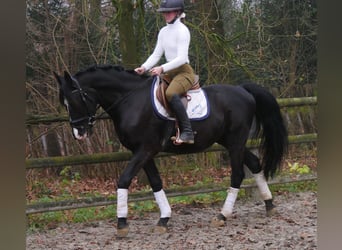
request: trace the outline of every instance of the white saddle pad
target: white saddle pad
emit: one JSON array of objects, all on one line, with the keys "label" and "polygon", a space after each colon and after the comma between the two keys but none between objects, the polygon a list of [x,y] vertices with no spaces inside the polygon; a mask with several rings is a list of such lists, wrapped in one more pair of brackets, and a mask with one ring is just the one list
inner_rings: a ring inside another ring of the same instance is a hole
[{"label": "white saddle pad", "polygon": [[[189,101],[187,108],[187,113],[190,120],[201,120],[206,118],[209,116],[210,110],[206,95],[202,88],[193,90],[189,90],[187,93]],[[161,118],[171,120],[175,120],[175,118],[170,116],[170,115],[162,105],[159,101],[156,96],[157,89],[160,81],[159,77],[155,77],[153,83],[151,94],[152,104],[156,112]]]}]

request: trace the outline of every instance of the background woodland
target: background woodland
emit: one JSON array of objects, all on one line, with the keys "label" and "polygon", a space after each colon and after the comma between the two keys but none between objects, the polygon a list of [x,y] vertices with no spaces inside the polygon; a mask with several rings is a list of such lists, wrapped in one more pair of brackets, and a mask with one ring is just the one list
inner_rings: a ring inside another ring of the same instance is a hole
[{"label": "background woodland", "polygon": [[[245,80],[251,80],[266,87],[278,98],[316,96],[317,80],[317,1],[310,0],[185,0],[186,24],[191,32],[190,63],[200,76],[202,86],[218,83],[235,84]],[[160,28],[165,25],[161,15],[156,12],[160,2],[155,0],[27,0],[26,19],[26,115],[56,115],[65,114],[64,108],[59,104],[57,83],[53,76],[53,70],[61,74],[64,70],[74,73],[93,64],[119,64],[128,69],[132,69],[140,65],[154,49],[157,35]],[[68,123],[34,124],[26,124],[27,137],[26,142],[26,158],[86,154],[102,152],[125,151],[116,137],[112,122],[108,120],[102,120],[97,122],[93,136],[85,141],[79,142],[74,140]],[[126,163],[104,163],[97,167],[89,166],[66,168],[57,168],[41,170],[38,174],[48,176],[58,176],[66,173],[72,175],[78,174],[83,177],[116,178]],[[284,111],[290,133],[295,134],[317,132],[315,110],[298,110],[294,111]],[[225,155],[220,153],[186,156],[204,166],[220,165],[225,159]],[[180,158],[175,157],[168,159],[158,159],[158,165],[179,165]],[[34,180],[38,170],[31,170],[27,172],[28,179]]]}]

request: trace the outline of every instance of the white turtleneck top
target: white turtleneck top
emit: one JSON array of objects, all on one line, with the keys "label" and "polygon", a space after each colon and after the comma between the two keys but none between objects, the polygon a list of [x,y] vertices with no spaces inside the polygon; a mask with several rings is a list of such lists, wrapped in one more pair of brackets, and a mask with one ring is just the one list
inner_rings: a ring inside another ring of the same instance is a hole
[{"label": "white turtleneck top", "polygon": [[167,62],[165,64],[161,65],[164,72],[174,69],[186,63],[189,63],[188,51],[190,43],[190,33],[188,28],[181,22],[180,17],[172,24],[168,24],[162,28],[159,32],[157,41],[156,46],[153,52],[146,61],[142,65],[146,70],[150,69],[158,63],[164,53]]}]

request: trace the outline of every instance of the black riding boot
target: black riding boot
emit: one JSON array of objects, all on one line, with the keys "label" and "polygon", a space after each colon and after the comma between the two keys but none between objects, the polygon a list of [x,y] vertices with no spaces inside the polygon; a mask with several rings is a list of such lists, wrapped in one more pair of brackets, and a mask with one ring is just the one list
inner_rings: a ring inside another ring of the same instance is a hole
[{"label": "black riding boot", "polygon": [[169,100],[170,107],[176,118],[179,124],[180,130],[180,135],[179,137],[176,141],[176,143],[182,143],[193,144],[194,142],[194,136],[188,116],[179,96],[180,95],[173,95],[170,101]]}]

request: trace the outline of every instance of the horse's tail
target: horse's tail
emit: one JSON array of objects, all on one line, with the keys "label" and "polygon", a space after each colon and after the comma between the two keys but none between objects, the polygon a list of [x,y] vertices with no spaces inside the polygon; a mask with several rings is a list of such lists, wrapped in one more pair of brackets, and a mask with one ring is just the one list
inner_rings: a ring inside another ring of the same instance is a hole
[{"label": "horse's tail", "polygon": [[262,166],[267,180],[269,176],[273,177],[276,171],[280,168],[280,164],[287,150],[288,144],[288,133],[281,115],[280,108],[274,96],[261,86],[251,83],[247,83],[240,85],[245,89],[253,96],[256,102],[256,109],[255,113],[256,121],[256,129],[255,134],[261,137]]}]

